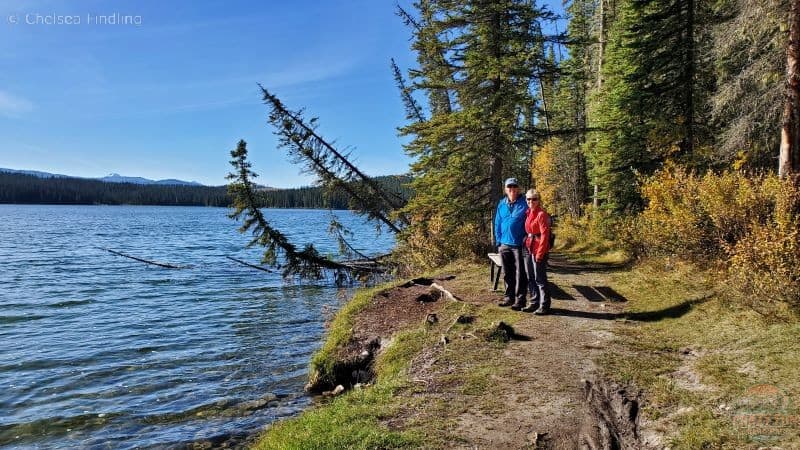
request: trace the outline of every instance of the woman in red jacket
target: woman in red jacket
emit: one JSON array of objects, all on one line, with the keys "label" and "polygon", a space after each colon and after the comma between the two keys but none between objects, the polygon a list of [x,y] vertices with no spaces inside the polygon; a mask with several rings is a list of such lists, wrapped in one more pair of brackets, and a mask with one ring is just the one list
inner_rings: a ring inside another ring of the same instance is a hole
[{"label": "woman in red jacket", "polygon": [[530,294],[530,304],[523,311],[540,315],[549,313],[551,301],[549,290],[547,286],[547,276],[546,271],[548,255],[550,250],[551,221],[549,215],[541,206],[541,198],[537,190],[531,189],[526,192],[526,201],[529,209],[526,214],[525,229],[527,235],[525,243],[525,253],[524,257],[526,270],[528,278],[528,287]]}]

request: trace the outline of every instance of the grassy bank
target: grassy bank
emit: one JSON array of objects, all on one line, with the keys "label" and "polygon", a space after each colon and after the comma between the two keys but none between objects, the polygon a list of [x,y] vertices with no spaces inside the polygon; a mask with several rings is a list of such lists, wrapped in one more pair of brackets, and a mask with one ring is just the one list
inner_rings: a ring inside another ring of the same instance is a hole
[{"label": "grassy bank", "polygon": [[[645,390],[646,400],[643,410],[648,427],[664,435],[663,442],[674,448],[686,449],[709,448],[757,448],[771,443],[786,448],[800,448],[800,423],[795,401],[800,399],[800,323],[774,321],[740,305],[740,300],[728,297],[729,288],[721,285],[722,274],[671,258],[653,258],[635,263],[628,262],[628,268],[611,274],[608,281],[627,299],[626,316],[615,332],[621,353],[606,353],[599,361],[606,376],[624,384],[631,383]],[[560,250],[575,261],[623,263],[627,258],[608,241],[584,239]],[[742,424],[754,410],[795,424],[788,427],[749,427]],[[789,406],[775,408],[758,399],[757,392],[761,386],[774,386]]]},{"label": "grassy bank", "polygon": [[[647,402],[644,411],[653,428],[667,432],[672,448],[739,448],[756,447],[771,442],[787,448],[800,448],[797,421],[793,429],[749,429],[738,422],[747,416],[758,396],[753,390],[755,386],[770,385],[781,391],[787,400],[800,399],[800,323],[770,323],[755,312],[739,308],[723,294],[724,290],[714,283],[714,273],[701,271],[691,265],[665,260],[651,260],[632,269],[614,274],[611,280],[618,291],[630,299],[628,310],[631,320],[618,328],[619,341],[626,350],[623,354],[605,355],[601,362],[609,375],[621,381],[631,381],[646,390]],[[767,407],[764,412],[796,417],[797,409],[779,411]]]},{"label": "grassy bank", "polygon": [[[601,348],[591,355],[605,377],[643,390],[642,425],[648,435],[661,435],[657,442],[675,449],[720,448],[759,448],[770,438],[762,429],[744,428],[739,421],[758,398],[753,386],[774,385],[786,399],[800,399],[800,324],[766,322],[756,313],[735,307],[715,282],[714,274],[672,260],[655,260],[625,265],[624,256],[603,244],[585,244],[562,251],[574,260],[592,264],[585,277],[580,273],[553,277],[560,289],[574,293],[570,282],[610,286],[628,300],[622,311],[608,314],[613,320],[587,320],[576,329],[574,318],[555,315],[543,319],[497,307],[493,302],[500,294],[487,292],[488,279],[486,266],[463,263],[443,268],[440,273],[454,274],[459,296],[473,301],[442,303],[435,325],[420,320],[397,334],[375,360],[376,378],[371,386],[356,389],[321,403],[297,417],[277,423],[262,435],[255,448],[443,448],[474,445],[475,441],[464,430],[465,417],[480,418],[472,426],[507,413],[509,397],[517,404],[532,402],[534,380],[518,371],[527,357],[514,359],[512,350],[524,349],[527,343],[509,344],[484,340],[481,333],[499,321],[550,332],[567,331],[566,343],[601,322],[613,330],[612,342],[607,346],[588,341],[574,348]],[[312,371],[328,371],[350,338],[355,321],[374,296],[395,289],[398,283],[360,291],[337,315],[330,328],[326,342],[312,360]],[[772,430],[772,445],[800,449],[800,440],[796,430]],[[547,355],[565,360],[588,357],[564,351],[563,355]],[[567,392],[573,380],[564,380],[552,390]],[[576,302],[560,302],[561,309],[575,309]],[[470,316],[472,323],[456,323],[457,316]],[[780,412],[788,417],[798,412],[793,409]]]},{"label": "grassy bank", "polygon": [[[393,448],[414,447],[419,438],[410,432],[392,432],[380,423],[381,419],[392,415],[395,409],[392,399],[399,388],[405,385],[407,379],[401,370],[409,354],[420,350],[425,336],[418,331],[410,331],[397,337],[395,345],[382,353],[377,363],[378,380],[368,389],[356,389],[308,410],[296,418],[282,421],[272,426],[253,447],[260,449],[290,449],[313,448],[325,449],[344,448]],[[393,287],[398,283],[387,283],[374,288],[359,290],[354,296],[336,315],[329,327],[326,340],[322,347],[312,358],[310,366],[312,377],[325,378],[330,376],[341,350],[349,342],[357,314],[365,308],[373,297],[382,291]]]},{"label": "grassy bank", "polygon": [[[502,347],[504,343],[487,341],[475,346],[474,341],[441,343],[443,333],[461,330],[480,333],[490,324],[503,321],[511,325],[518,319],[517,315],[505,309],[495,308],[484,309],[474,305],[453,302],[445,305],[437,314],[439,321],[435,324],[428,324],[424,320],[395,336],[375,360],[376,378],[370,386],[351,390],[340,396],[326,400],[295,418],[281,421],[268,429],[253,447],[259,449],[420,448],[446,448],[453,437],[447,432],[451,425],[440,412],[464,407],[471,394],[487,391],[489,375],[509,370],[498,363],[496,351],[485,353],[485,349]],[[347,305],[339,311],[330,326],[327,340],[312,359],[310,371],[324,373],[333,367],[342,348],[349,340],[356,316],[365,308],[371,297],[401,284],[394,283],[359,291]],[[445,382],[457,385],[465,397],[448,400],[425,398],[426,385],[409,370],[414,360],[431,348],[440,348],[444,345],[448,346],[441,362],[458,366],[463,369],[445,378]],[[453,274],[462,281],[465,292],[486,290],[486,266],[462,265],[447,266],[439,272]],[[475,317],[475,324],[459,324],[454,321],[460,314]],[[489,409],[499,406],[486,403]]]}]

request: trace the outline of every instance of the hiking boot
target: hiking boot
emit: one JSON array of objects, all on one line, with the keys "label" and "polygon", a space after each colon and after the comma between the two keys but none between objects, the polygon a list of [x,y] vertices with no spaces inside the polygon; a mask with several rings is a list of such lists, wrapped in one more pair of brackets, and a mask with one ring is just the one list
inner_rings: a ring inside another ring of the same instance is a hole
[{"label": "hiking boot", "polygon": [[523,309],[525,305],[525,301],[521,302],[518,301],[511,306],[511,309],[515,311],[519,311]]},{"label": "hiking boot", "polygon": [[538,315],[545,315],[549,313],[549,308],[539,307],[541,308],[539,308],[533,312],[533,314]]},{"label": "hiking boot", "polygon": [[537,311],[539,308],[539,303],[531,303],[530,305],[526,307],[521,309],[522,312],[524,312],[528,313]]},{"label": "hiking boot", "polygon": [[510,306],[514,304],[514,302],[512,299],[508,298],[504,298],[502,302],[498,303],[498,306],[505,307],[506,307]]}]

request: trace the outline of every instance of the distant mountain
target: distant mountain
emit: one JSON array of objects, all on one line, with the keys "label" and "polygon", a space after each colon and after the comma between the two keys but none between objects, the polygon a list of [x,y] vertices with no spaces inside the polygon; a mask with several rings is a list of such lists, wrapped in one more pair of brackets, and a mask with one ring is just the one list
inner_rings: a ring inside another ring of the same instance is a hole
[{"label": "distant mountain", "polygon": [[119,183],[128,183],[149,185],[153,184],[160,185],[178,185],[199,186],[203,186],[202,184],[194,181],[189,182],[175,179],[152,180],[141,177],[134,177],[124,176],[114,173],[110,174],[110,175],[96,179],[106,182]]},{"label": "distant mountain", "polygon": [[75,177],[71,177],[67,175],[58,174],[54,174],[45,172],[29,170],[19,170],[4,168],[0,168],[0,172],[12,173],[28,175],[35,176],[41,178],[77,178]]},{"label": "distant mountain", "polygon": [[132,177],[124,176],[114,173],[104,177],[94,178],[87,178],[58,174],[54,174],[45,172],[28,170],[19,170],[4,168],[0,168],[0,172],[12,173],[30,175],[40,178],[65,178],[90,179],[113,183],[127,183],[147,185],[175,185],[198,186],[205,186],[195,181],[190,182],[174,179],[152,180],[141,177]]},{"label": "distant mountain", "polygon": [[57,204],[90,205],[94,204],[113,205],[151,205],[174,206],[230,206],[230,199],[225,186],[211,187],[205,186],[173,184],[137,184],[108,182],[97,179],[69,177],[52,177],[0,171],[0,204]]}]

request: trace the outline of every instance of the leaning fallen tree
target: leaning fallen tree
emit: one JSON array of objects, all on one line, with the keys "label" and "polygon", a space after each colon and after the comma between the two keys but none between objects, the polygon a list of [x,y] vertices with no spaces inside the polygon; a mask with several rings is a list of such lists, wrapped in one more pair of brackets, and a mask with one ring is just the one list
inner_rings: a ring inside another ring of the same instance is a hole
[{"label": "leaning fallen tree", "polygon": [[[406,202],[404,196],[381,185],[351,163],[348,152],[339,150],[317,132],[317,118],[306,120],[302,111],[291,111],[274,95],[260,85],[265,103],[270,107],[269,121],[273,126],[281,147],[308,173],[314,175],[328,196],[337,191],[344,192],[349,196],[351,209],[376,224],[376,228],[398,233],[408,225],[408,220],[401,211]],[[327,273],[332,273],[337,281],[363,277],[389,269],[387,257],[377,258],[365,255],[348,242],[347,238],[353,234],[332,215],[329,230],[339,243],[340,253],[349,259],[338,261],[320,254],[313,244],[307,244],[301,249],[289,241],[285,235],[271,225],[261,209],[253,178],[258,177],[247,158],[246,142],[242,139],[235,150],[231,151],[233,171],[227,176],[230,181],[228,188],[235,209],[229,217],[242,221],[240,232],[250,232],[254,235],[248,246],[258,245],[265,248],[262,263],[278,268],[286,277],[320,278]]]}]

